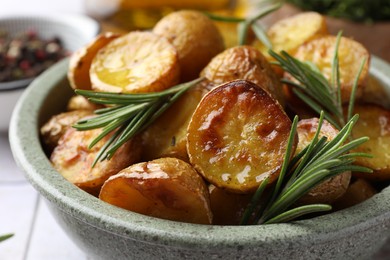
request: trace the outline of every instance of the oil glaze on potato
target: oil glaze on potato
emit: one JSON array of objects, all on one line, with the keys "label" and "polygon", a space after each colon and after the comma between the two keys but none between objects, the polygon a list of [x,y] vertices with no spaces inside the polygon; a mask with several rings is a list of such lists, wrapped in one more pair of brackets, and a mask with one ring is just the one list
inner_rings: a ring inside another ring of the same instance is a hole
[{"label": "oil glaze on potato", "polygon": [[357,157],[356,164],[370,168],[375,172],[371,173],[354,173],[356,176],[376,181],[381,181],[390,180],[390,111],[379,106],[373,105],[361,105],[359,106],[355,106],[355,113],[359,114],[359,119],[353,129],[352,134],[354,138],[365,136],[369,137],[368,141],[357,148],[356,151],[371,154],[374,158]]},{"label": "oil glaze on potato", "polygon": [[151,161],[139,163],[124,169],[119,173],[113,176],[106,181],[101,190],[99,197],[102,200],[119,207],[143,214],[155,217],[183,222],[205,224],[211,224],[212,218],[208,190],[203,180],[193,168],[187,163],[181,160],[174,158],[162,158]]},{"label": "oil glaze on potato", "polygon": [[279,79],[264,56],[259,51],[252,47],[248,46],[238,46],[236,47],[230,48],[219,54],[211,60],[209,64],[205,67],[201,73],[201,75],[217,85],[229,82],[230,81],[241,79],[250,81],[262,87],[266,90],[283,105],[284,103],[284,98],[282,90],[282,86]]},{"label": "oil glaze on potato", "polygon": [[212,87],[206,79],[192,88],[185,93],[166,111],[142,133],[142,159],[146,161],[162,157],[173,157],[181,159],[187,162],[189,161],[186,148],[186,143],[187,127],[192,115],[201,99]]},{"label": "oil glaze on potato", "polygon": [[64,178],[84,190],[94,195],[98,194],[100,189],[103,184],[111,175],[115,174],[124,168],[138,161],[140,154],[140,147],[137,138],[131,139],[118,149],[114,156],[109,160],[100,161],[92,168],[93,162],[103,144],[109,139],[111,135],[105,137],[93,147],[90,150],[88,147],[92,140],[101,133],[101,129],[83,131],[79,131],[70,127],[60,139],[58,145],[54,150],[50,158],[54,168],[58,170]]},{"label": "oil glaze on potato", "polygon": [[180,71],[176,49],[164,37],[148,32],[134,31],[113,40],[100,50],[95,56],[92,62],[90,70],[90,76],[93,90],[121,93],[139,93],[160,91],[168,88],[178,83],[180,74]]},{"label": "oil glaze on potato", "polygon": [[154,27],[153,32],[159,35],[166,37],[178,51],[179,61],[181,69],[181,77],[182,81],[188,81],[197,78],[200,72],[214,56],[223,51],[224,47],[223,38],[215,24],[206,16],[200,12],[191,10],[182,10],[180,11],[174,12],[162,18]]},{"label": "oil glaze on potato", "polygon": [[97,52],[111,41],[119,36],[119,34],[108,32],[104,32],[106,33],[99,34],[94,40],[84,47],[79,49],[75,52],[72,55],[69,62],[68,79],[70,84],[72,88],[77,89],[84,89],[91,90],[91,82],[89,74],[90,67],[93,59]]},{"label": "oil glaze on potato", "polygon": [[[304,196],[299,200],[298,204],[308,204],[323,203],[330,204],[343,195],[346,191],[350,182],[351,176],[351,172],[348,171],[326,180],[312,189]],[[297,148],[296,153],[298,153],[304,149],[312,140],[318,128],[318,118],[313,118],[309,119],[305,119],[298,122],[297,130],[299,139]],[[319,137],[326,136],[328,141],[333,139],[337,135],[339,131],[335,128],[328,122],[324,120],[321,128]]]},{"label": "oil glaze on potato", "polygon": [[218,187],[239,193],[248,193],[254,191],[265,178],[269,177],[271,183],[278,177],[286,148],[291,126],[291,122],[278,102],[271,97],[268,93],[258,86],[248,81],[238,80],[214,88],[204,96],[194,113],[188,127],[187,140],[187,149],[191,164],[211,183]]}]

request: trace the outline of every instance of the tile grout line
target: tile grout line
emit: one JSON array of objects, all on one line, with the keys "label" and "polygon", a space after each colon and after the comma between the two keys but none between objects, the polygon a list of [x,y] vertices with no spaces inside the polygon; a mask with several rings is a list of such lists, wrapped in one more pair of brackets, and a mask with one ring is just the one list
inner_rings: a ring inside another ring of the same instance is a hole
[{"label": "tile grout line", "polygon": [[35,228],[35,226],[37,219],[38,211],[40,203],[40,195],[38,194],[35,195],[37,196],[34,208],[33,216],[29,232],[28,237],[28,239],[24,253],[23,258],[25,260],[27,259],[30,249],[31,241]]}]

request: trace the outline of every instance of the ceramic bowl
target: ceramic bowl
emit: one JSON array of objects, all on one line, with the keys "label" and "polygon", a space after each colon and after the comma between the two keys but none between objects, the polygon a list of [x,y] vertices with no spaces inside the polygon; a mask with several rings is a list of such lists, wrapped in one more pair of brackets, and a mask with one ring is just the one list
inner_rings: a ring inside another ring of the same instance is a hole
[{"label": "ceramic bowl", "polygon": [[[47,39],[52,38],[56,36],[60,38],[64,47],[67,51],[72,52],[78,49],[92,40],[96,36],[100,29],[99,24],[93,19],[81,15],[31,16],[8,16],[0,18],[0,30],[8,32],[11,36],[16,35],[29,30],[36,30],[40,38]],[[7,130],[9,125],[11,114],[17,100],[26,87],[34,79],[30,78],[28,79],[18,80],[7,82],[0,82],[0,102],[1,106],[0,121],[0,130]]]},{"label": "ceramic bowl", "polygon": [[[72,93],[66,78],[67,61],[63,61],[46,72],[34,81],[20,99],[13,114],[10,129],[10,141],[14,157],[18,164],[24,171],[31,184],[46,198],[54,216],[73,241],[92,259],[357,259],[367,259],[377,252],[390,234],[390,187],[384,189],[375,196],[356,206],[333,213],[309,219],[289,223],[252,226],[217,226],[181,223],[146,216],[112,206],[88,194],[66,181],[51,165],[42,148],[39,137],[39,127],[52,115],[64,110],[68,98]],[[390,89],[390,66],[373,56],[371,73],[386,89]]]}]

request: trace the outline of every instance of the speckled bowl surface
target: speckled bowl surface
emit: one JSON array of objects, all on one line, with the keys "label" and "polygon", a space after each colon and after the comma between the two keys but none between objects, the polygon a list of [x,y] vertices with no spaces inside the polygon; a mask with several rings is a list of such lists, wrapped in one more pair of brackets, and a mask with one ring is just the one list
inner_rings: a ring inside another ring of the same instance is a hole
[{"label": "speckled bowl surface", "polygon": [[[84,15],[60,15],[22,15],[18,16],[12,15],[0,17],[0,31],[5,31],[11,36],[17,35],[21,33],[33,30],[37,32],[40,38],[47,39],[57,36],[61,39],[63,46],[67,51],[72,52],[80,48],[92,40],[100,30],[100,27],[98,22]],[[6,82],[0,82],[0,102],[1,106],[0,119],[0,131],[8,130],[10,118],[14,107],[18,99],[26,87],[34,78],[27,78],[29,79],[24,79]]]},{"label": "speckled bowl surface", "polygon": [[[260,226],[216,226],[189,224],[153,218],[124,210],[105,203],[79,189],[66,181],[51,165],[41,146],[38,129],[50,116],[65,109],[66,101],[72,93],[66,79],[67,59],[47,71],[34,81],[20,99],[13,114],[10,129],[11,148],[18,164],[25,172],[32,185],[46,198],[55,217],[72,239],[93,259],[366,259],[371,257],[390,235],[390,187],[361,204],[351,208],[315,218],[284,224],[275,224]],[[373,57],[371,75],[382,83],[386,89],[390,89],[390,66],[377,58]]]}]

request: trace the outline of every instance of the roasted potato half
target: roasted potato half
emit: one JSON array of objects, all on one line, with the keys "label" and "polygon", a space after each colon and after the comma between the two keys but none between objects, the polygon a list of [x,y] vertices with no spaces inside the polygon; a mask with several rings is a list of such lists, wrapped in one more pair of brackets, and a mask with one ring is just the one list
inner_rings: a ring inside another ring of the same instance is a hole
[{"label": "roasted potato half", "polygon": [[[350,182],[352,172],[348,171],[324,181],[320,184],[315,187],[299,200],[297,204],[312,204],[321,203],[330,204],[343,195],[346,191]],[[295,153],[298,153],[304,149],[312,140],[318,128],[318,118],[313,118],[309,119],[305,119],[298,122],[297,130],[299,139],[297,148]],[[328,140],[332,140],[337,135],[339,131],[335,128],[328,122],[324,120],[320,132],[320,137],[325,136]]]},{"label": "roasted potato half", "polygon": [[100,50],[95,56],[92,62],[90,70],[90,76],[93,90],[121,93],[139,93],[160,91],[171,87],[179,82],[180,71],[176,48],[163,37],[150,32],[133,31],[113,40]]},{"label": "roasted potato half", "polygon": [[356,164],[370,168],[375,172],[371,173],[354,173],[356,176],[376,181],[390,180],[390,111],[379,106],[375,105],[360,105],[355,107],[354,113],[359,114],[359,119],[353,129],[352,134],[354,138],[365,136],[369,136],[369,140],[361,145],[356,150],[356,152],[362,152],[370,154],[374,157],[373,158],[359,157],[356,160]]},{"label": "roasted potato half", "polygon": [[192,88],[185,93],[166,111],[142,133],[142,159],[146,161],[162,157],[174,157],[189,162],[186,146],[186,142],[187,128],[192,115],[201,99],[213,87],[206,79]]},{"label": "roasted potato half", "polygon": [[64,178],[84,190],[94,195],[98,195],[101,187],[106,180],[112,175],[117,173],[124,168],[138,161],[140,156],[140,146],[137,138],[131,139],[118,149],[114,156],[110,160],[98,161],[94,167],[91,167],[100,149],[111,135],[107,135],[103,139],[90,149],[88,147],[92,140],[98,136],[103,131],[99,129],[83,131],[78,131],[73,128],[69,128],[60,139],[57,146],[51,155],[50,159],[55,169],[59,171]]},{"label": "roasted potato half", "polygon": [[120,36],[120,34],[110,32],[106,32],[100,34],[93,40],[87,45],[79,49],[71,55],[70,62],[69,60],[68,78],[70,85],[73,89],[84,89],[91,90],[91,82],[89,72],[91,65],[93,59],[99,50],[105,46],[114,39]]},{"label": "roasted potato half", "polygon": [[[328,31],[325,17],[318,13],[314,12],[304,12],[280,20],[276,22],[267,30],[267,34],[272,44],[272,49],[277,53],[283,50],[292,55],[293,55],[299,46],[322,35],[327,35]],[[254,46],[260,50],[267,58],[271,58],[268,53],[268,49],[258,40],[254,40]]]},{"label": "roasted potato half", "polygon": [[[291,122],[279,103],[268,94],[264,89],[249,81],[237,80],[218,86],[205,95],[192,116],[187,132],[187,150],[191,164],[211,183],[218,187],[237,193],[249,193],[254,191],[265,178],[269,177],[271,183],[278,177],[285,152],[291,128]],[[296,147],[293,143],[293,152]]]},{"label": "roasted potato half", "polygon": [[191,223],[207,224],[211,224],[212,218],[212,214],[210,208],[209,194],[205,183],[201,177],[189,164],[181,160],[174,158],[161,158],[152,161],[139,163],[122,170],[121,172],[111,177],[104,183],[99,196],[100,199],[113,205],[139,213],[160,218]]},{"label": "roasted potato half", "polygon": [[284,98],[281,84],[279,79],[264,56],[256,49],[250,46],[237,46],[228,49],[214,57],[206,67],[202,70],[201,75],[217,85],[240,79],[250,81],[262,87],[283,105],[284,103]]},{"label": "roasted potato half", "polygon": [[[341,91],[341,96],[342,102],[346,103],[349,102],[353,84],[358,73],[362,62],[366,59],[362,72],[358,80],[358,85],[356,91],[356,100],[362,97],[363,90],[367,83],[369,73],[370,55],[366,48],[361,44],[351,39],[345,37],[341,37],[338,50]],[[337,37],[332,35],[327,35],[310,41],[300,46],[294,55],[298,60],[311,62],[317,66],[321,72],[330,83],[332,79],[332,64],[336,45]]]},{"label": "roasted potato half", "polygon": [[200,12],[191,10],[183,10],[174,12],[164,17],[157,23],[153,29],[153,32],[159,35],[166,37],[173,45],[177,49],[181,71],[181,81],[188,81],[197,78],[200,72],[214,56],[224,50],[224,44],[222,36],[214,23],[206,16]]},{"label": "roasted potato half", "polygon": [[46,148],[49,153],[57,146],[60,138],[66,131],[69,128],[78,121],[84,117],[92,115],[92,111],[88,110],[78,110],[74,111],[64,112],[53,116],[41,127],[40,132],[41,136]]}]

